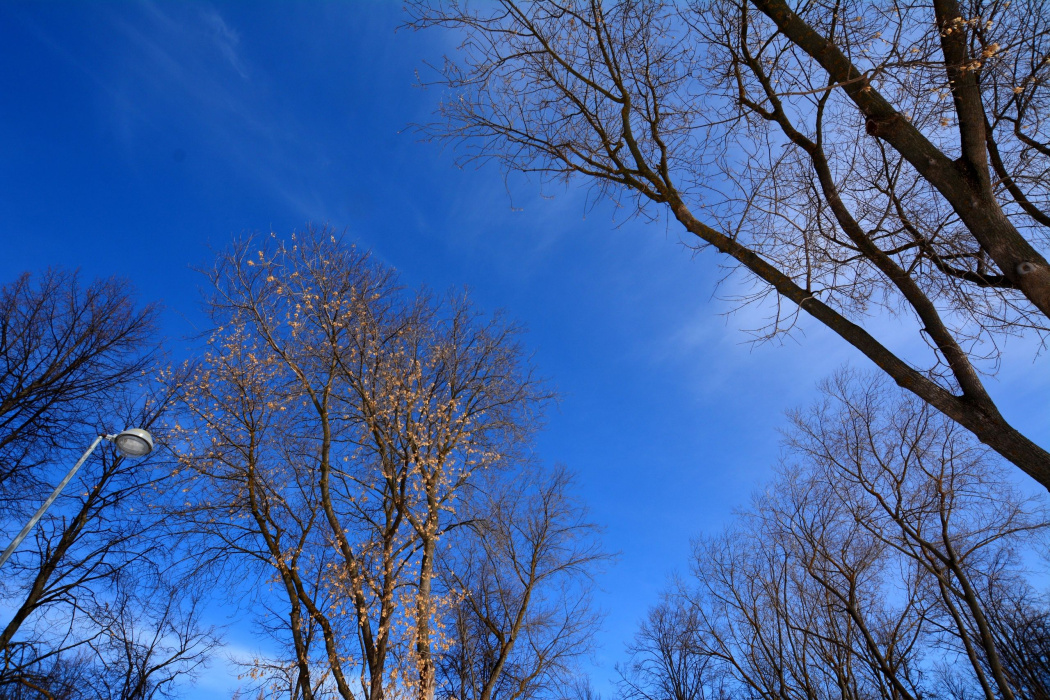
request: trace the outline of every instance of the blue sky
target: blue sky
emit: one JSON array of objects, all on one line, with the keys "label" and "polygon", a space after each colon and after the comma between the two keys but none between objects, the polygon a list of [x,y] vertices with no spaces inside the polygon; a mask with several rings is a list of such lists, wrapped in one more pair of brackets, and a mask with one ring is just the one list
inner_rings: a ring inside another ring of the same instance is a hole
[{"label": "blue sky", "polygon": [[[797,342],[751,347],[744,332],[754,311],[724,318],[729,306],[712,295],[720,273],[714,253],[692,256],[673,225],[626,220],[607,204],[590,207],[584,189],[542,190],[536,181],[504,180],[494,167],[458,169],[451,148],[419,141],[408,125],[427,120],[441,92],[414,87],[416,70],[454,48],[454,36],[400,30],[400,2],[339,3],[0,3],[0,280],[48,266],[80,267],[87,276],[126,275],[144,299],[163,302],[165,331],[177,339],[198,329],[199,267],[235,235],[251,232],[287,234],[308,222],[333,225],[398,269],[406,282],[440,289],[467,286],[483,309],[503,308],[527,325],[536,363],[563,394],[540,441],[540,455],[575,469],[595,519],[606,527],[606,546],[622,554],[603,580],[599,601],[608,614],[593,674],[596,687],[607,690],[625,643],[673,570],[685,567],[691,536],[719,526],[771,472],[784,411],[810,400],[815,382],[846,362],[868,366],[842,342],[809,323]],[[1044,445],[1050,442],[1047,362],[1017,343],[991,389],[1015,424]],[[195,692],[203,698],[237,686],[220,657]],[[263,643],[235,627],[228,636],[235,651]],[[893,323],[880,327],[890,342],[907,342]]]}]

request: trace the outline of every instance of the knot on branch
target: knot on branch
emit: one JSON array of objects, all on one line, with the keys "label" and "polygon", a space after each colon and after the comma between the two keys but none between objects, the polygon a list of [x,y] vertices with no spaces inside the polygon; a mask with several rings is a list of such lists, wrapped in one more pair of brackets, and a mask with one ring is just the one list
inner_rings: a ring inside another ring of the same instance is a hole
[{"label": "knot on branch", "polygon": [[1046,313],[1050,306],[1050,267],[1044,262],[1023,261],[1017,265],[1015,269],[1018,277],[1018,285],[1035,305]]},{"label": "knot on branch", "polygon": [[1017,267],[1017,273],[1022,276],[1025,276],[1037,271],[1038,267],[1035,263],[1029,262],[1021,262]]}]

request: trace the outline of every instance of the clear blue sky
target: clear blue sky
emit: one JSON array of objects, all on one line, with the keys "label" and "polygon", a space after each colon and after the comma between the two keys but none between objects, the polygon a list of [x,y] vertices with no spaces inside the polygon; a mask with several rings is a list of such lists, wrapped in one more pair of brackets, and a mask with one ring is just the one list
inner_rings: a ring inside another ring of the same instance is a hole
[{"label": "clear blue sky", "polygon": [[[163,302],[166,332],[175,338],[194,332],[200,279],[191,268],[209,263],[210,251],[241,232],[288,232],[309,222],[337,227],[399,270],[406,282],[442,289],[467,285],[482,308],[504,308],[531,329],[527,341],[542,372],[552,378],[564,397],[539,442],[542,456],[575,469],[595,519],[606,526],[606,545],[622,555],[603,580],[599,601],[608,614],[594,671],[595,686],[605,691],[625,643],[673,570],[685,568],[691,536],[719,526],[770,473],[785,410],[810,400],[815,382],[845,362],[868,366],[838,340],[810,324],[796,342],[751,348],[740,328],[750,327],[748,315],[722,317],[728,306],[712,296],[719,270],[713,252],[691,257],[674,226],[619,220],[611,206],[587,207],[586,192],[575,188],[542,192],[538,182],[504,181],[494,167],[459,169],[449,148],[419,141],[407,125],[427,119],[440,94],[414,87],[416,70],[454,48],[453,36],[400,30],[400,2],[340,3],[2,3],[0,11],[0,280],[48,266],[80,267],[87,276],[124,275],[133,281],[143,299]],[[1019,344],[991,388],[1015,423],[1044,445],[1050,443],[1047,362]],[[204,699],[236,686],[219,658],[195,692]],[[245,650],[258,642],[234,628],[230,644]],[[886,323],[885,338],[903,342]]]}]

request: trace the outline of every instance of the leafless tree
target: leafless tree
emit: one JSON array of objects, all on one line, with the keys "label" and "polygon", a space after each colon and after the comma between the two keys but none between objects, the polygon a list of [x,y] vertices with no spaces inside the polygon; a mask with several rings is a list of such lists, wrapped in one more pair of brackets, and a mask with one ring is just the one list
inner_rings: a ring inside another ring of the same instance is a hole
[{"label": "leafless tree", "polygon": [[23,644],[18,651],[32,657],[31,663],[20,664],[21,674],[7,677],[0,687],[0,698],[11,700],[153,700],[180,696],[177,682],[191,676],[205,663],[217,643],[213,629],[200,624],[200,597],[163,587],[148,591],[135,584],[133,593],[123,589],[107,604],[85,612],[91,616],[90,625],[81,625],[81,630],[89,630],[89,635],[78,644],[58,648],[43,644]]},{"label": "leafless tree", "polygon": [[823,400],[810,410],[794,413],[786,460],[777,477],[725,533],[698,541],[692,576],[683,579],[643,626],[622,677],[625,696],[656,697],[665,687],[684,697],[920,698],[930,696],[1002,698],[1037,697],[1045,688],[1038,663],[1040,622],[1047,613],[1046,603],[1033,592],[1031,575],[1021,554],[1027,545],[1041,545],[1048,521],[1044,502],[1020,494],[994,458],[965,431],[921,401],[899,393],[880,379],[845,371],[823,386]]},{"label": "leafless tree", "polygon": [[[97,435],[118,432],[129,425],[150,427],[169,400],[146,373],[156,365],[155,308],[136,308],[129,285],[113,279],[82,286],[76,275],[52,271],[35,278],[26,274],[0,291],[0,498],[4,501],[4,529],[10,539]],[[175,542],[158,543],[158,518],[149,505],[171,485],[159,451],[147,460],[128,460],[105,444],[88,460],[26,541],[5,564],[1,586],[11,614],[0,629],[0,693],[34,693],[41,697],[73,697],[71,686],[94,688],[102,673],[122,669],[120,658],[99,661],[91,646],[113,638],[115,605],[129,615],[128,596],[140,596],[168,576]],[[187,633],[197,634],[197,624],[188,611],[171,609],[164,620],[186,622]],[[191,653],[186,650],[173,654],[169,665],[181,674]],[[137,620],[147,621],[148,611],[134,611]]]},{"label": "leafless tree", "polygon": [[219,641],[214,626],[205,626],[202,621],[203,593],[198,590],[199,582],[174,586],[163,582],[152,590],[144,590],[138,586],[120,592],[111,605],[105,606],[96,622],[105,632],[90,641],[88,646],[94,653],[90,698],[101,700],[152,700],[180,696],[178,681],[185,679],[206,663]]},{"label": "leafless tree", "polygon": [[444,626],[450,630],[447,649],[438,665],[442,696],[451,700],[531,700],[538,697],[553,697],[572,680],[578,659],[590,651],[598,620],[589,592],[597,569],[609,557],[600,549],[595,526],[585,521],[585,509],[573,496],[574,482],[563,467],[549,473],[529,465],[508,480],[504,474],[488,483],[472,500],[468,523],[453,536],[453,552],[440,565],[440,578],[454,601]]},{"label": "leafless tree", "polygon": [[619,695],[629,700],[719,700],[726,696],[722,683],[726,679],[714,671],[715,657],[704,654],[694,641],[700,627],[695,609],[682,605],[672,596],[667,596],[658,605],[654,606],[640,626],[634,642],[627,646],[630,661],[617,667],[619,675],[618,686]]},{"label": "leafless tree", "polygon": [[53,486],[48,481],[54,464],[77,458],[98,433],[97,407],[118,400],[151,363],[156,309],[150,306],[136,308],[127,284],[115,279],[99,281],[84,287],[75,274],[51,270],[35,277],[25,274],[0,289],[0,499],[5,517],[20,518],[27,503],[34,509]]},{"label": "leafless tree", "polygon": [[[1050,453],[1006,422],[981,377],[998,366],[1003,339],[1012,334],[1045,339],[1050,311],[1050,270],[1046,258],[1048,136],[1042,112],[1047,98],[1050,45],[1048,4],[1035,0],[929,0],[912,4],[891,0],[696,0],[686,3],[634,0],[506,0],[488,3],[418,0],[409,4],[414,27],[451,27],[463,37],[458,54],[437,67],[437,82],[453,90],[440,109],[443,120],[424,128],[426,134],[462,142],[467,159],[494,160],[507,170],[566,180],[576,176],[643,214],[676,219],[696,249],[714,248],[751,282],[741,302],[768,300],[773,315],[761,338],[786,330],[803,311],[851,344],[898,384],[948,416],[1049,489]],[[928,348],[892,348],[879,339],[878,319],[897,318]]]},{"label": "leafless tree", "polygon": [[987,700],[1015,696],[1000,656],[998,640],[987,613],[982,591],[993,593],[1006,584],[1009,552],[1001,546],[1005,540],[1018,547],[1026,537],[1047,528],[1047,513],[1011,489],[987,456],[956,424],[946,420],[918,401],[894,401],[894,393],[875,381],[846,372],[825,386],[826,402],[808,414],[796,414],[792,447],[814,465],[850,514],[876,538],[914,561],[928,576],[937,601],[929,607],[944,618],[930,617],[957,639]]},{"label": "leafless tree", "polygon": [[294,652],[293,697],[316,698],[318,688],[333,687],[341,698],[364,696],[377,700],[392,692],[412,692],[425,700],[435,693],[434,648],[440,641],[434,625],[443,603],[434,583],[442,536],[458,523],[458,500],[477,474],[500,471],[528,442],[548,393],[535,378],[516,340],[518,330],[498,317],[484,318],[462,297],[437,298],[423,291],[412,295],[398,285],[392,272],[325,231],[306,231],[289,242],[245,241],[223,254],[211,276],[215,291],[208,305],[216,327],[195,377],[179,386],[185,410],[172,439],[184,441],[182,461],[195,481],[182,511],[208,539],[218,560],[233,554],[256,564],[262,577],[277,576],[287,622],[283,630]]},{"label": "leafless tree", "polygon": [[1013,584],[1004,586],[996,581],[998,589],[988,592],[984,598],[989,601],[989,621],[994,633],[1001,667],[1011,686],[1017,689],[1016,696],[1034,700],[1045,700],[1050,698],[1050,620],[1050,605],[1044,597],[1040,598],[1029,586]]},{"label": "leafless tree", "polygon": [[4,700],[35,700],[57,698],[72,700],[82,700],[85,696],[85,690],[91,682],[91,670],[90,655],[81,652],[50,657],[46,662],[27,667],[25,672],[20,675],[17,682],[0,687],[0,697]]}]

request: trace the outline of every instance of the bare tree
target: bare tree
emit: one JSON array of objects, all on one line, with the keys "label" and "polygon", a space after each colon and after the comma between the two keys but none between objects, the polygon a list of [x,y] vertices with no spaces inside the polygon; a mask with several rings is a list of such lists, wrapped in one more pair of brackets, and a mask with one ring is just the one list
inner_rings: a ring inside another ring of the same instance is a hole
[{"label": "bare tree", "polygon": [[86,700],[88,687],[91,681],[90,655],[81,652],[52,657],[27,669],[18,677],[17,682],[0,687],[0,697],[4,700],[56,700],[60,698],[71,700]]},{"label": "bare tree", "polygon": [[[75,274],[50,271],[35,279],[27,274],[0,290],[0,492],[4,505],[4,529],[11,537],[97,435],[118,432],[130,425],[149,428],[169,402],[147,374],[157,361],[153,307],[136,308],[129,285],[113,279],[82,286]],[[94,688],[104,669],[121,670],[121,659],[97,660],[91,649],[114,635],[113,612],[117,607],[145,623],[148,611],[132,611],[126,601],[132,596],[137,599],[171,575],[177,542],[160,542],[159,520],[150,503],[172,485],[159,450],[147,460],[128,460],[105,444],[92,455],[29,537],[5,564],[2,590],[11,615],[0,628],[0,693],[35,693],[42,697],[74,697],[71,686]],[[169,610],[166,621],[185,621],[187,633],[208,641],[203,650],[215,645],[210,634],[202,634],[188,610]],[[178,650],[168,664],[182,674],[190,657],[203,651]]]},{"label": "bare tree", "polygon": [[846,372],[824,386],[827,401],[809,414],[795,414],[792,447],[817,468],[853,518],[881,541],[914,561],[929,577],[936,600],[930,611],[938,611],[943,619],[932,618],[958,640],[987,699],[1015,697],[1000,656],[999,643],[986,609],[989,601],[982,598],[982,591],[993,593],[1006,584],[1004,540],[1016,546],[1048,526],[1047,513],[1011,489],[984,452],[956,426],[917,401],[898,401],[880,382]]},{"label": "bare tree", "polygon": [[[1050,453],[1006,422],[981,377],[997,366],[1004,337],[1015,334],[1045,339],[1050,311],[1050,268],[1043,254],[1050,222],[1046,170],[1050,152],[1042,110],[1047,99],[1048,5],[1034,0],[931,0],[914,4],[890,0],[694,0],[691,4],[637,0],[503,0],[491,3],[419,0],[409,3],[414,27],[452,27],[463,37],[458,55],[438,67],[438,79],[454,92],[440,107],[444,120],[424,128],[426,134],[462,142],[468,159],[495,160],[508,171],[535,172],[557,181],[578,177],[649,216],[665,215],[678,221],[697,250],[713,247],[752,282],[741,302],[772,301],[767,337],[790,328],[803,311],[848,342],[900,385],[957,422],[1049,489]],[[876,337],[878,318],[899,318],[929,350],[891,349]]]},{"label": "bare tree", "polygon": [[989,603],[988,618],[996,639],[996,644],[1002,670],[1012,687],[1017,689],[1016,696],[1033,700],[1047,700],[1050,696],[1050,618],[1050,605],[1045,598],[1035,594],[1031,587],[1016,582],[996,583],[996,588],[986,593],[985,598]]},{"label": "bare tree", "polygon": [[100,700],[149,700],[178,697],[180,689],[176,683],[193,675],[195,671],[209,660],[209,655],[219,643],[215,627],[202,625],[203,595],[192,583],[187,587],[184,581],[178,587],[163,582],[151,590],[144,590],[140,587],[120,591],[112,603],[104,608],[96,621],[105,632],[88,643],[94,654],[90,697]]},{"label": "bare tree", "polygon": [[624,669],[622,687],[627,697],[656,697],[665,689],[687,698],[711,696],[910,699],[930,696],[1002,698],[1037,697],[1044,688],[1038,667],[1039,624],[1047,612],[1046,603],[1032,592],[1032,577],[1020,553],[1027,544],[1039,543],[1049,523],[1044,503],[1019,494],[996,461],[968,433],[919,400],[890,389],[882,379],[845,372],[823,386],[824,399],[809,411],[794,413],[787,460],[777,477],[724,534],[698,541],[692,571],[652,613],[635,642],[631,664]]},{"label": "bare tree", "polygon": [[574,481],[561,467],[550,474],[528,466],[508,480],[504,475],[491,481],[473,500],[468,523],[453,539],[453,552],[440,566],[440,576],[455,602],[444,625],[449,631],[449,649],[442,655],[439,672],[442,696],[451,700],[531,700],[538,697],[552,697],[571,680],[577,659],[589,652],[598,620],[588,592],[598,568],[608,557],[597,542],[597,528],[585,520],[585,510],[572,495]]},{"label": "bare tree", "polygon": [[[925,633],[923,612],[914,596],[918,583],[912,572],[906,570],[897,578],[885,558],[885,548],[845,518],[844,510],[823,499],[824,494],[809,492],[805,484],[786,480],[776,483],[796,519],[792,521],[750,521],[736,532],[698,544],[694,567],[699,592],[685,596],[702,628],[695,642],[701,657],[709,657],[714,682],[750,696],[772,697],[788,695],[816,698],[835,696],[907,699],[921,696],[916,642]],[[760,517],[785,515],[784,511],[768,511],[772,504],[762,503],[756,510]],[[886,590],[901,589],[900,602],[885,596]]]},{"label": "bare tree", "polygon": [[393,273],[325,231],[307,231],[289,242],[245,241],[222,255],[211,277],[215,289],[208,306],[216,327],[195,377],[179,386],[185,410],[174,433],[184,444],[182,461],[197,481],[182,511],[209,540],[215,558],[236,554],[257,565],[261,576],[277,575],[295,664],[293,697],[314,698],[318,688],[332,687],[344,699],[362,695],[378,700],[389,692],[412,692],[425,699],[435,693],[434,648],[440,641],[434,625],[442,603],[435,582],[440,540],[459,520],[456,512],[465,488],[481,472],[499,472],[527,444],[548,393],[535,378],[516,340],[518,330],[498,317],[483,318],[464,297],[435,298],[424,292],[412,295],[398,285]]},{"label": "bare tree", "polygon": [[22,663],[19,674],[6,676],[0,687],[0,698],[7,700],[152,700],[179,696],[178,681],[188,679],[203,665],[218,642],[214,629],[200,625],[200,598],[169,587],[147,589],[135,583],[133,590],[122,590],[107,604],[85,612],[91,616],[90,624],[80,626],[91,633],[78,644],[58,647],[42,644],[20,645],[19,652],[33,656],[31,663]]},{"label": "bare tree", "polygon": [[619,695],[629,700],[718,700],[726,695],[721,683],[725,678],[714,672],[715,658],[702,652],[694,640],[701,626],[694,609],[683,605],[672,596],[665,596],[661,603],[651,608],[647,617],[641,624],[633,643],[628,645],[629,662],[617,666]]},{"label": "bare tree", "polygon": [[4,515],[19,518],[27,501],[34,508],[53,486],[47,480],[54,464],[77,457],[98,433],[97,406],[112,404],[139,379],[142,371],[151,365],[156,309],[151,306],[136,309],[127,283],[114,279],[98,281],[84,288],[75,274],[51,270],[35,278],[27,273],[0,289],[0,497]]}]

